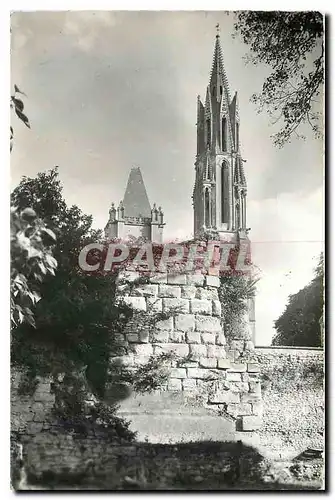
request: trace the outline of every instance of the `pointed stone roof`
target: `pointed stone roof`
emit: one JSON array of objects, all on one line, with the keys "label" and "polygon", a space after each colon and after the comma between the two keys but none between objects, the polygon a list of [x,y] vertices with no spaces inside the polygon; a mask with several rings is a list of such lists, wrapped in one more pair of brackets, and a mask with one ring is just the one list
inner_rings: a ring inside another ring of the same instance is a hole
[{"label": "pointed stone roof", "polygon": [[141,171],[139,167],[133,167],[130,172],[126,189],[123,201],[124,209],[124,213],[125,217],[151,217],[151,208],[144,183]]},{"label": "pointed stone roof", "polygon": [[220,37],[217,33],[216,37],[214,53],[210,79],[210,85],[215,85],[218,99],[220,95],[219,93],[220,91],[220,85],[223,87],[226,98],[229,104],[231,99],[230,96],[230,91],[228,81],[225,70],[223,62],[222,50],[221,48]]}]

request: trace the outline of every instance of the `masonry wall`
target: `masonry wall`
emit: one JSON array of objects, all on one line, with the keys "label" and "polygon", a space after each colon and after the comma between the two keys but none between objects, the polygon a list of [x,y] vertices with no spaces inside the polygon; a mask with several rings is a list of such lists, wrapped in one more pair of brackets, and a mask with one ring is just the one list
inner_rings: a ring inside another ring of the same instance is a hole
[{"label": "masonry wall", "polygon": [[324,353],[323,349],[312,348],[256,347],[254,354],[254,361],[260,364],[262,369],[263,424],[260,434],[260,443],[268,449],[272,449],[277,456],[281,454],[290,452],[298,454],[308,448],[324,448],[324,407],[325,403],[324,384]]},{"label": "masonry wall", "polygon": [[148,362],[150,356],[170,352],[174,353],[178,359],[171,361],[169,381],[161,390],[195,392],[203,395],[205,404],[235,419],[237,430],[251,431],[259,429],[261,425],[261,387],[259,379],[259,364],[250,361],[253,348],[247,318],[244,326],[239,329],[239,335],[227,341],[223,326],[221,304],[218,297],[219,277],[210,275],[179,273],[178,274],[156,273],[146,277],[146,283],[141,283],[139,273],[132,271],[120,273],[118,285],[119,298],[136,311],[133,321],[129,324],[126,332],[118,334],[118,343],[133,352],[119,359],[129,367]]}]

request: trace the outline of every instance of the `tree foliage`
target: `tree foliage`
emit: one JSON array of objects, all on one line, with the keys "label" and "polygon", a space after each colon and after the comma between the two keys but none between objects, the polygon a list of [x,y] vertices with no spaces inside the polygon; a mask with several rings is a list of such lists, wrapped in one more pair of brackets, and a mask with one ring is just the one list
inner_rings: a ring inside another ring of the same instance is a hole
[{"label": "tree foliage", "polygon": [[254,64],[265,63],[271,67],[271,72],[265,81],[261,92],[252,96],[251,100],[258,105],[259,112],[265,109],[270,115],[273,124],[280,123],[282,128],[273,135],[274,143],[280,147],[290,141],[293,134],[299,136],[297,129],[303,123],[308,123],[312,128],[314,135],[320,137],[322,124],[320,124],[321,107],[319,102],[319,109],[315,105],[321,93],[324,76],[323,16],[320,12],[250,11],[242,11],[237,13],[237,19],[235,25],[235,31],[241,35],[243,42],[249,46],[250,52],[246,60]]},{"label": "tree foliage", "polygon": [[[26,126],[26,127],[30,128],[30,124],[28,118],[24,112],[24,105],[23,100],[16,96],[18,96],[18,94],[25,95],[23,92],[21,92],[17,85],[14,85],[14,91],[10,98],[10,109],[14,110],[14,111],[16,115]],[[13,144],[14,135],[14,131],[12,126],[10,126],[10,150],[12,150]]]},{"label": "tree foliage", "polygon": [[275,322],[275,327],[277,332],[272,341],[272,345],[315,347],[322,346],[321,323],[322,323],[324,299],[323,294],[324,273],[323,256],[322,254],[315,271],[315,275],[311,282],[297,293],[290,296],[285,310],[279,318]]}]

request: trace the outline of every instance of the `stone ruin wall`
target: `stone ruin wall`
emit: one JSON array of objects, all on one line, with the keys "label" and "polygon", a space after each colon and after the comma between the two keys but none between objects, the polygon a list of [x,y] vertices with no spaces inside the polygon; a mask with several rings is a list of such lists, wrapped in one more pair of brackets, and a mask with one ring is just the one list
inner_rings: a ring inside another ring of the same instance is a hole
[{"label": "stone ruin wall", "polygon": [[[118,334],[117,340],[129,353],[121,358],[123,363],[129,366],[137,366],[148,361],[150,356],[173,351],[178,358],[187,358],[183,363],[171,360],[169,380],[162,390],[203,394],[205,404],[208,408],[220,410],[220,413],[234,419],[236,423],[236,430],[255,431],[261,427],[262,406],[261,400],[260,368],[253,358],[254,347],[246,320],[239,336],[228,340],[225,335],[222,319],[221,305],[218,294],[220,282],[218,276],[198,274],[186,274],[152,273],[145,284],[138,284],[140,276],[137,271],[123,271],[118,278],[118,296],[136,312],[134,319],[128,326],[126,332]],[[166,315],[164,319],[158,320],[151,329],[136,319],[136,314],[140,317],[154,315]]]}]

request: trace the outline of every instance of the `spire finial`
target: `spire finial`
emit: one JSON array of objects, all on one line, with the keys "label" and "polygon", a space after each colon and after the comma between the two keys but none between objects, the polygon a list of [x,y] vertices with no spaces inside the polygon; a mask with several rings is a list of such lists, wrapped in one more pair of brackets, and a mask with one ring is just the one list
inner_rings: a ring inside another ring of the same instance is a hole
[{"label": "spire finial", "polygon": [[216,32],[217,32],[216,36],[217,38],[220,37],[220,25],[218,22],[216,25]]}]

